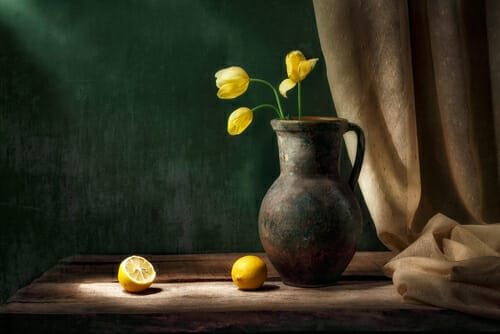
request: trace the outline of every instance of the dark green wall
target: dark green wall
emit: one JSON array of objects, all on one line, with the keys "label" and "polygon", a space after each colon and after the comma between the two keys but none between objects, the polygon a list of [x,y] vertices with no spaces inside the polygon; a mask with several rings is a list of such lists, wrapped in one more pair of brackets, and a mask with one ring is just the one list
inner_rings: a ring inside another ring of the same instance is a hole
[{"label": "dark green wall", "polygon": [[[276,142],[268,121],[275,116],[268,110],[258,111],[250,128],[242,136],[230,137],[226,132],[226,118],[234,108],[274,101],[268,88],[252,85],[245,96],[233,101],[217,100],[213,74],[227,65],[241,65],[253,76],[267,79],[277,84],[285,77],[284,56],[291,49],[300,49],[309,57],[321,58],[316,68],[302,85],[305,114],[334,114],[310,1],[162,0],[78,1],[56,0],[52,1],[0,0],[0,266],[0,301],[4,301],[18,287],[27,283],[62,257],[78,253],[171,253],[261,250],[257,232],[257,216],[261,199],[278,173]],[[365,210],[366,227],[359,249],[381,249]],[[294,110],[296,101],[293,91],[284,107]]]}]

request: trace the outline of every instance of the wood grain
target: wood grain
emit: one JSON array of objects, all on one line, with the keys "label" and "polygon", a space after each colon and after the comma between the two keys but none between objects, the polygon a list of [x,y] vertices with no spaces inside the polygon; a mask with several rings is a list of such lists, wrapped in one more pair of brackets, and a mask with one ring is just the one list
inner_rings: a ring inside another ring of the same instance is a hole
[{"label": "wood grain", "polygon": [[[232,263],[243,254],[239,253],[219,253],[215,254],[194,254],[172,255],[144,255],[155,267],[158,275],[156,282],[187,282],[198,281],[231,280],[230,273]],[[58,265],[44,273],[36,282],[89,282],[116,281],[116,276],[118,265],[127,255],[79,255],[62,259]],[[344,272],[342,279],[367,279],[375,277],[383,278],[382,267],[391,257],[391,252],[358,252]],[[268,276],[271,281],[279,280],[278,274],[264,253],[248,253],[262,257],[268,266]]]},{"label": "wood grain", "polygon": [[272,267],[271,276],[262,289],[255,291],[241,291],[230,282],[229,270],[233,261],[244,254],[231,253],[225,254],[171,255],[148,255],[160,273],[159,280],[141,294],[126,293],[117,282],[115,276],[116,266],[124,257],[119,255],[93,256],[75,256],[61,260],[59,264],[29,285],[19,290],[0,310],[0,323],[7,332],[40,331],[68,333],[83,332],[125,332],[129,333],[152,332],[205,331],[254,331],[269,330],[273,331],[318,330],[449,330],[457,327],[467,330],[500,330],[500,322],[470,316],[421,304],[404,302],[396,292],[390,281],[382,276],[381,268],[391,255],[387,253],[357,253],[342,279],[334,286],[311,289],[297,288],[283,285]]},{"label": "wood grain", "polygon": [[118,283],[44,283],[34,284],[20,290],[8,305],[10,312],[49,313],[63,314],[68,313],[88,314],[99,313],[121,313],[188,312],[194,310],[205,312],[269,311],[275,310],[290,311],[314,311],[332,309],[382,309],[386,310],[397,309],[429,309],[429,306],[405,304],[398,297],[390,282],[347,282],[327,288],[305,289],[290,287],[279,282],[267,283],[262,289],[255,291],[241,291],[230,282],[163,283],[155,284],[151,288],[140,294],[133,294],[123,291]]}]

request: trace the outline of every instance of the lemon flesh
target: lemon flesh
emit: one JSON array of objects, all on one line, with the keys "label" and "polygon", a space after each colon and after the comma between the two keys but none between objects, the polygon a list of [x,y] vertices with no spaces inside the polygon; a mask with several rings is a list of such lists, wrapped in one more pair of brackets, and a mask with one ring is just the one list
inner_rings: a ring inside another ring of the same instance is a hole
[{"label": "lemon flesh", "polygon": [[151,286],[156,277],[156,273],[154,267],[149,261],[142,257],[133,255],[123,260],[120,264],[118,272],[118,281],[127,292],[139,292],[144,290]]},{"label": "lemon flesh", "polygon": [[264,261],[260,258],[256,256],[251,255],[247,255],[240,258],[236,260],[233,264],[231,272],[231,276],[234,283],[237,287],[243,290],[254,290],[260,288],[264,283],[267,278],[267,267]]}]

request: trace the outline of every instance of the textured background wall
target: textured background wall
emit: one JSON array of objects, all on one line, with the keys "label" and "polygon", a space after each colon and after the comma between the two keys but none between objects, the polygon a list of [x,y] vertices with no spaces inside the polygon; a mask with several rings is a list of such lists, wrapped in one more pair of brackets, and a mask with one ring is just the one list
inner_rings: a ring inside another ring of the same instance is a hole
[{"label": "textured background wall", "polygon": [[[267,109],[256,112],[254,122],[245,134],[233,138],[226,134],[226,118],[234,108],[274,101],[271,92],[263,86],[253,85],[245,96],[233,101],[217,100],[213,75],[216,70],[229,65],[240,64],[253,76],[268,79],[277,85],[285,76],[284,55],[292,49],[300,49],[309,57],[322,57],[310,1],[163,0],[69,1],[0,0],[0,290],[1,303],[17,288],[27,283],[62,257],[78,253],[173,253],[262,250],[258,237],[257,218],[260,201],[279,172],[275,137],[268,123],[275,115]],[[302,86],[305,114],[335,115],[328,87],[324,65],[321,61]],[[365,227],[360,249],[381,249],[365,209]],[[290,93],[290,101],[285,102],[286,108],[295,109],[295,93]],[[344,159],[344,170],[350,168]]]}]

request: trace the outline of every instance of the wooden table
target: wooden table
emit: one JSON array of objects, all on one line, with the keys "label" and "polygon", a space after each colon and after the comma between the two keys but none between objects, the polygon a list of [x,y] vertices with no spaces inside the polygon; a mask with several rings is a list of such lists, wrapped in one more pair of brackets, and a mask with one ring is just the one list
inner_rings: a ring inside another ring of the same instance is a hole
[{"label": "wooden table", "polygon": [[154,255],[146,256],[156,267],[158,274],[157,279],[151,288],[140,294],[131,294],[123,291],[116,278],[118,263],[126,256],[110,255],[75,256],[64,259],[29,285],[21,289],[4,305],[0,307],[1,333],[12,332],[21,333],[37,331],[56,333],[94,332],[103,333],[175,332],[184,331],[279,331],[386,330],[500,330],[500,322],[471,316],[452,311],[414,303],[406,303],[396,292],[390,280],[382,275],[381,268],[391,256],[385,252],[358,252],[337,285],[323,288],[306,289],[292,287],[282,284],[276,272],[264,254],[255,254],[264,258],[269,267],[269,279],[260,291],[242,291],[237,289],[230,279],[231,265],[241,254]]}]

